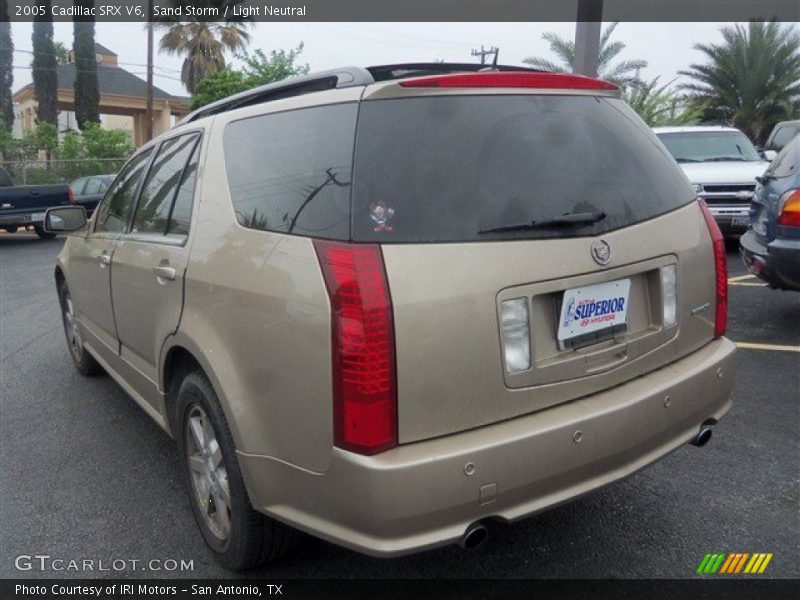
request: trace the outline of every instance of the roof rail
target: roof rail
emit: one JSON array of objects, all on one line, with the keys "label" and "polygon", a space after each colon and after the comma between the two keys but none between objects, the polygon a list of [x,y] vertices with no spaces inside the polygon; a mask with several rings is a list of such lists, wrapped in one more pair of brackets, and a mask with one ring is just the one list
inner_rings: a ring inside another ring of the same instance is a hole
[{"label": "roof rail", "polygon": [[206,117],[242,107],[329,89],[369,85],[374,82],[395,80],[407,77],[465,72],[492,71],[516,71],[541,72],[541,70],[517,66],[501,65],[494,66],[472,63],[402,63],[400,64],[374,66],[365,68],[357,67],[345,67],[287,79],[258,87],[227,97],[204,106],[192,112],[182,119],[179,124],[184,124]]},{"label": "roof rail", "polygon": [[367,85],[374,82],[372,75],[365,69],[358,67],[345,67],[287,79],[277,82],[261,86],[227,97],[204,106],[192,112],[182,119],[179,124],[184,124],[206,117],[242,107],[305,94],[313,92],[331,89]]}]

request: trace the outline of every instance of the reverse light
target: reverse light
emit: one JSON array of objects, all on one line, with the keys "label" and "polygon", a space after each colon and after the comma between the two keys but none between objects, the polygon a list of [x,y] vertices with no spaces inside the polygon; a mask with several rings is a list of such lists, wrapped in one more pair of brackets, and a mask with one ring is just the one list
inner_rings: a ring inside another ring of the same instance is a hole
[{"label": "reverse light", "polygon": [[505,364],[505,370],[509,374],[527,370],[531,367],[531,356],[529,315],[528,302],[527,298],[519,298],[501,302],[501,327],[503,340]]},{"label": "reverse light", "polygon": [[698,199],[699,204],[711,236],[714,254],[715,274],[715,301],[716,299],[714,337],[718,338],[724,336],[726,330],[728,293],[727,270],[726,257],[724,239],[718,226],[705,201]]},{"label": "reverse light", "polygon": [[781,199],[780,203],[782,207],[781,212],[777,220],[777,224],[781,226],[794,227],[800,227],[800,189],[795,189],[787,192]]},{"label": "reverse light", "polygon": [[481,72],[461,73],[430,76],[399,81],[399,85],[403,87],[432,88],[529,88],[552,89],[593,90],[619,91],[619,86],[609,82],[579,75],[560,73],[515,71],[496,72],[485,71]]},{"label": "reverse light", "polygon": [[666,328],[676,324],[677,305],[676,284],[676,267],[674,264],[660,268],[660,273],[663,302],[663,309],[662,326]]},{"label": "reverse light", "polygon": [[364,455],[374,455],[397,445],[397,395],[393,316],[391,300],[380,247],[373,244],[353,244],[316,240],[314,244],[329,296],[331,308],[333,396],[334,409],[334,442],[338,447]]}]

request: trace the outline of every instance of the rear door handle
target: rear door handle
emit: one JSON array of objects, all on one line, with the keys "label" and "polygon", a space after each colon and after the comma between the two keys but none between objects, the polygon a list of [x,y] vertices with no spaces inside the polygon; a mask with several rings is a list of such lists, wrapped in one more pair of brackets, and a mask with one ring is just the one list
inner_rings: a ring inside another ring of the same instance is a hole
[{"label": "rear door handle", "polygon": [[153,271],[159,279],[171,280],[175,280],[176,276],[176,269],[173,267],[162,265],[158,265],[153,267]]},{"label": "rear door handle", "polygon": [[105,252],[101,254],[96,256],[101,266],[101,267],[105,267],[111,264],[111,255]]}]

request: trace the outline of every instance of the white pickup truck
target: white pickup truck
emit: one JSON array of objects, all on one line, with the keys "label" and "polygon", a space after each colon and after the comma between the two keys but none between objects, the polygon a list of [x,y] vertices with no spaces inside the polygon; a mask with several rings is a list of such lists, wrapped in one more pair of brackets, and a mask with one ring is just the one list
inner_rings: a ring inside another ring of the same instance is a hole
[{"label": "white pickup truck", "polygon": [[680,165],[700,197],[705,200],[725,236],[738,236],[750,226],[749,209],[756,185],[756,177],[761,176],[769,165],[758,152],[745,134],[735,128],[722,126],[688,126],[684,127],[664,127],[654,128],[655,133]]}]

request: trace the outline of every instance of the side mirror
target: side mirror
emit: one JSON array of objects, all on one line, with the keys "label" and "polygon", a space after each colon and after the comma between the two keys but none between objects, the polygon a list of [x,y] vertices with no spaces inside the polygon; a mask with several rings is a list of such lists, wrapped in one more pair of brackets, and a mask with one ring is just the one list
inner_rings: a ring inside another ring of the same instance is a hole
[{"label": "side mirror", "polygon": [[774,150],[765,150],[763,153],[764,159],[770,162],[771,162],[776,158],[777,154],[778,153]]},{"label": "side mirror", "polygon": [[86,227],[87,221],[85,208],[82,206],[66,206],[49,209],[45,212],[44,227],[46,232],[55,234],[72,233],[78,232]]}]

